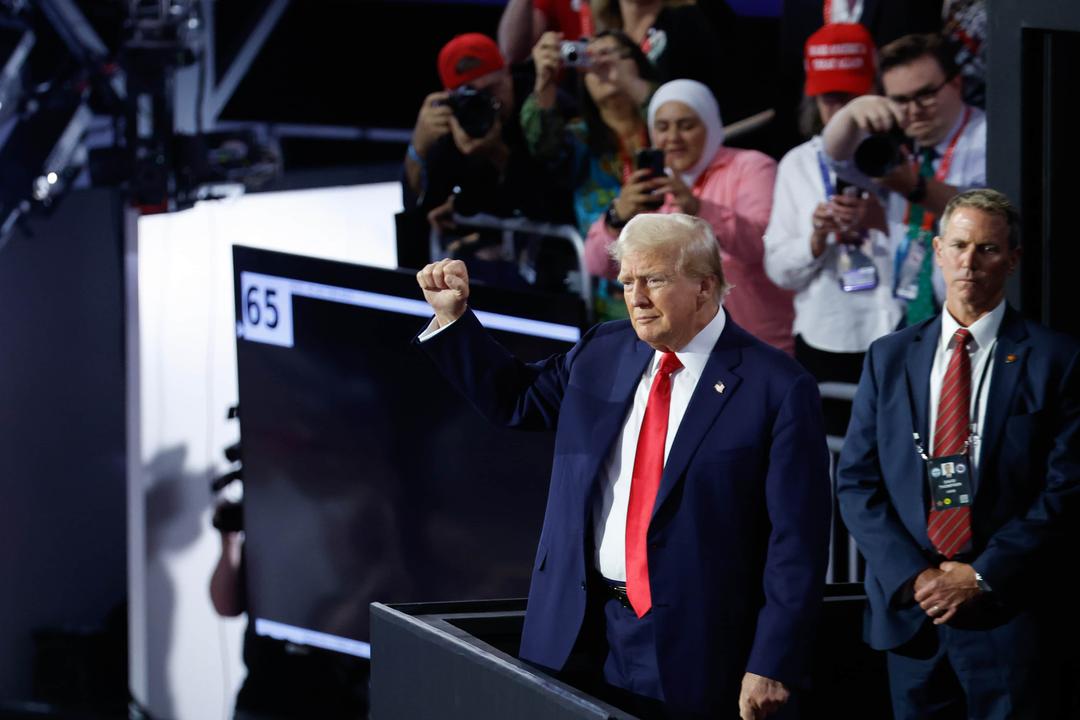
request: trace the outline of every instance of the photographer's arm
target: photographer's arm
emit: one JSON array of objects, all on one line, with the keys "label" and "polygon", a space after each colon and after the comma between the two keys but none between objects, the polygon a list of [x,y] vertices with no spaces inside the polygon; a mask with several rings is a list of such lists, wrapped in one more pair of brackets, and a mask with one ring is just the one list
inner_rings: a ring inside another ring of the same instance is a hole
[{"label": "photographer's arm", "polygon": [[[907,198],[917,189],[919,180],[914,161],[909,161],[901,163],[888,174],[878,180],[882,186]],[[940,181],[933,177],[926,177],[925,182],[925,193],[918,203],[931,212],[937,215],[941,214],[948,203],[961,190],[957,187]]]},{"label": "photographer's arm", "polygon": [[449,121],[452,113],[447,103],[448,92],[437,92],[428,95],[424,100],[418,115],[404,163],[405,181],[413,195],[418,198],[422,198],[426,190],[426,158],[429,151],[436,141],[450,130]]},{"label": "photographer's arm", "polygon": [[215,611],[220,615],[226,617],[235,617],[246,611],[246,600],[244,592],[241,568],[243,543],[242,533],[233,531],[221,531],[222,551],[210,581],[210,596]]},{"label": "photographer's arm", "polygon": [[508,63],[520,62],[528,56],[529,50],[539,37],[547,28],[547,19],[544,13],[534,7],[533,0],[509,0],[500,19],[497,32],[498,44],[502,54]]},{"label": "photographer's arm", "polygon": [[822,136],[826,154],[834,160],[842,162],[850,160],[854,155],[857,147],[867,133],[885,133],[895,125],[904,126],[903,114],[886,98],[881,96],[867,95],[854,99],[835,114],[823,131]]}]

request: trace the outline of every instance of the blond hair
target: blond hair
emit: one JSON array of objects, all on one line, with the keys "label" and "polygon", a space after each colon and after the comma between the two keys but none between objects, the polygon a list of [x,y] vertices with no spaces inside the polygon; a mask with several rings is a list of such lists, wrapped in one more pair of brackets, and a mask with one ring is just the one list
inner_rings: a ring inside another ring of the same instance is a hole
[{"label": "blond hair", "polygon": [[1008,248],[1013,251],[1020,246],[1020,217],[1018,212],[1006,195],[996,190],[988,188],[976,188],[958,194],[951,199],[943,210],[939,223],[940,235],[944,236],[947,226],[952,215],[957,210],[963,208],[970,208],[1001,217],[1006,223],[1008,230]]},{"label": "blond hair", "polygon": [[711,226],[708,222],[698,217],[679,213],[662,214],[654,213],[641,213],[632,218],[622,230],[617,241],[609,247],[609,253],[619,264],[628,252],[661,252],[674,254],[676,271],[690,278],[699,279],[711,276],[717,278],[716,297],[718,302],[730,288],[724,276],[718,244]]}]

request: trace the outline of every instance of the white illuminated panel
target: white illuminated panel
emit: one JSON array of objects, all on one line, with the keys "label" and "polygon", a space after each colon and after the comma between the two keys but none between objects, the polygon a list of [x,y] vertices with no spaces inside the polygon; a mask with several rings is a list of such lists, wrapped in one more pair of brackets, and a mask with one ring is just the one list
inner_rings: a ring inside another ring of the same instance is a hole
[{"label": "white illuminated panel", "polygon": [[[242,319],[237,328],[238,336],[248,341],[265,343],[288,347],[293,347],[292,316],[292,297],[303,297],[427,318],[433,315],[430,306],[423,301],[249,272],[241,272],[241,309]],[[578,327],[477,310],[476,316],[485,327],[526,335],[570,342],[580,340],[580,331]]]},{"label": "white illuminated panel", "polygon": [[255,618],[255,631],[257,635],[263,636],[300,645],[312,646],[358,657],[370,659],[370,644],[364,642],[293,626],[261,618]]}]

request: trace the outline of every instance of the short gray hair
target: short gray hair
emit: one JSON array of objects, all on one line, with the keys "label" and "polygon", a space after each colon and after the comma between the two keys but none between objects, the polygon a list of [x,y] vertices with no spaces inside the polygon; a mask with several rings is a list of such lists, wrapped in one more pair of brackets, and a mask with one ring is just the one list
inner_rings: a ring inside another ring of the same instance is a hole
[{"label": "short gray hair", "polygon": [[675,270],[695,280],[711,276],[717,279],[716,297],[718,301],[731,289],[724,276],[717,240],[710,224],[699,217],[678,213],[665,214],[651,213],[641,213],[632,218],[622,230],[617,241],[608,248],[610,254],[618,264],[629,251],[658,251],[675,253]]},{"label": "short gray hair", "polygon": [[949,201],[942,213],[939,226],[941,235],[944,236],[949,220],[955,211],[962,208],[970,208],[1001,217],[1006,223],[1008,230],[1008,248],[1013,251],[1020,246],[1020,217],[1018,212],[1006,195],[996,190],[988,188],[976,188],[958,194]]}]

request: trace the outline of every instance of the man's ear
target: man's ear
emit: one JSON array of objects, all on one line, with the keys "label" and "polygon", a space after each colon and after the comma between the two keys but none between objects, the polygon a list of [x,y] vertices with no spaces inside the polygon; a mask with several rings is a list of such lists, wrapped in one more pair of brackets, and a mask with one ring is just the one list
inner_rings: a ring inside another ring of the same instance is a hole
[{"label": "man's ear", "polygon": [[719,281],[715,275],[708,275],[701,279],[699,287],[699,296],[703,304],[715,298],[716,294],[716,288]]},{"label": "man's ear", "polygon": [[932,242],[935,258],[935,260],[939,267],[942,265],[942,259],[941,257],[942,253],[943,241],[942,237],[939,235],[934,237]]},{"label": "man's ear", "polygon": [[1010,263],[1008,271],[1010,275],[1015,271],[1021,259],[1023,247],[1019,246],[1009,251],[1009,257]]}]

